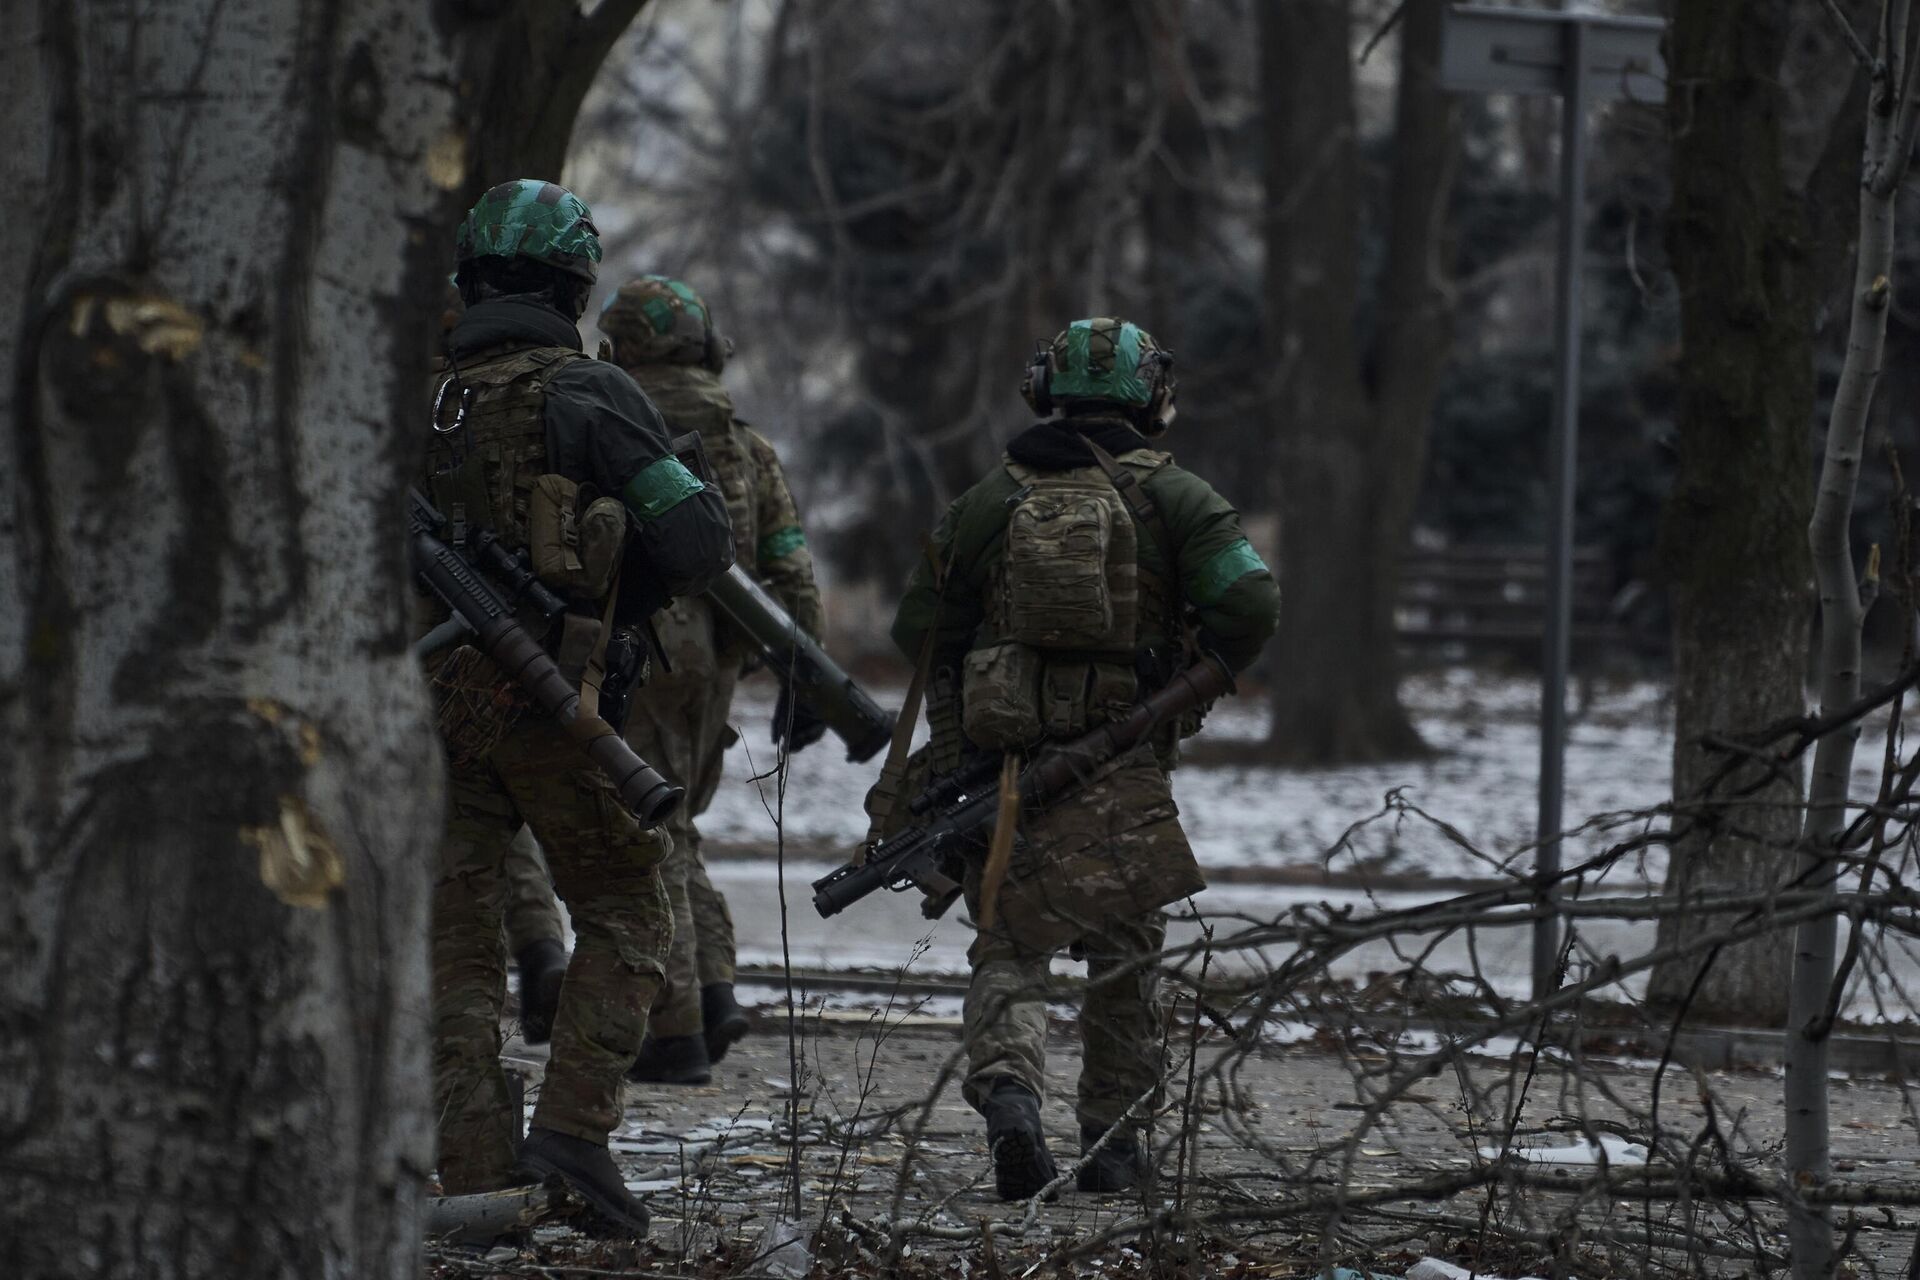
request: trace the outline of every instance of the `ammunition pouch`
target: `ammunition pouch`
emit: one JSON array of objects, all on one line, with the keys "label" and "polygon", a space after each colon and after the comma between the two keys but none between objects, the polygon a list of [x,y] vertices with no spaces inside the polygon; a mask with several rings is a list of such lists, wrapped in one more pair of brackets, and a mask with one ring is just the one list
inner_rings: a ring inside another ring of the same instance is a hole
[{"label": "ammunition pouch", "polygon": [[541,581],[580,602],[596,603],[605,599],[619,570],[628,532],[626,508],[617,497],[591,497],[591,491],[558,474],[544,474],[535,479],[528,500],[529,553],[531,566]]},{"label": "ammunition pouch", "polygon": [[1138,698],[1141,688],[1133,666],[1125,661],[1047,653],[1024,644],[1009,642],[969,651],[964,663],[963,718],[964,734],[974,745],[991,750],[1020,749],[1044,739],[1063,740],[1080,736],[1092,728],[1125,718]]},{"label": "ammunition pouch", "polygon": [[1042,738],[1043,728],[1040,706],[1040,680],[1043,664],[1040,652],[1028,645],[1009,642],[970,651],[965,655],[962,698],[962,726],[966,738],[979,747],[993,751],[1024,748]]}]

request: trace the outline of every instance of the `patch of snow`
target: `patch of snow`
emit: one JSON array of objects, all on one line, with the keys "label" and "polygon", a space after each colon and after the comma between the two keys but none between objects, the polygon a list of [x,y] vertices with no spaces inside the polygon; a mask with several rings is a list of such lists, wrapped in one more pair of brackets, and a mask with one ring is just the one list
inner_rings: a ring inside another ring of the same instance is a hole
[{"label": "patch of snow", "polygon": [[[1485,1271],[1473,1271],[1442,1260],[1428,1257],[1419,1261],[1407,1272],[1405,1280],[1503,1280]],[[1519,1280],[1540,1280],[1540,1277],[1523,1277]]]},{"label": "patch of snow", "polygon": [[1567,1144],[1540,1138],[1523,1139],[1507,1147],[1485,1146],[1479,1148],[1478,1153],[1483,1159],[1496,1160],[1509,1156],[1531,1164],[1592,1166],[1604,1163],[1613,1167],[1642,1167],[1648,1162],[1648,1150],[1643,1144],[1630,1143],[1613,1134],[1601,1134],[1597,1144],[1590,1139],[1577,1138]]}]

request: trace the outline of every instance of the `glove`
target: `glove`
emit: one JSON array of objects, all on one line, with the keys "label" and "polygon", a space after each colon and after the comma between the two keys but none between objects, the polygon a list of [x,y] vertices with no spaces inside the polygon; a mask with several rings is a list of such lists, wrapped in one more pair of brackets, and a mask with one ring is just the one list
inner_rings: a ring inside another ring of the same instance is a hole
[{"label": "glove", "polygon": [[827,730],[827,723],[815,714],[803,699],[793,699],[791,684],[783,682],[774,713],[771,737],[776,746],[784,744],[789,755],[795,754],[821,739]]}]

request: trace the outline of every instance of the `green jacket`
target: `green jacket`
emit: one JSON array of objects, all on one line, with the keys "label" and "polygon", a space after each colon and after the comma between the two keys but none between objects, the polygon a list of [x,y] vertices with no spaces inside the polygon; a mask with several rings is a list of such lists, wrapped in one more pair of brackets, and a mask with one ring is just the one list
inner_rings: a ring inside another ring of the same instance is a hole
[{"label": "green jacket", "polygon": [[[1142,486],[1159,512],[1173,546],[1164,548],[1136,519],[1140,571],[1177,586],[1180,599],[1191,609],[1206,644],[1235,672],[1251,664],[1275,629],[1279,604],[1279,585],[1245,538],[1237,511],[1204,480],[1174,464],[1168,455],[1140,447],[1117,457],[1142,478]],[[910,660],[917,660],[928,629],[936,629],[934,667],[955,663],[973,644],[986,615],[984,592],[1002,555],[1010,512],[1008,501],[1020,487],[1002,464],[952,503],[933,534],[934,554],[950,566],[944,599],[936,597],[931,570],[924,559],[913,573],[891,629],[894,642]],[[1141,647],[1167,643],[1162,620],[1142,617]]]}]

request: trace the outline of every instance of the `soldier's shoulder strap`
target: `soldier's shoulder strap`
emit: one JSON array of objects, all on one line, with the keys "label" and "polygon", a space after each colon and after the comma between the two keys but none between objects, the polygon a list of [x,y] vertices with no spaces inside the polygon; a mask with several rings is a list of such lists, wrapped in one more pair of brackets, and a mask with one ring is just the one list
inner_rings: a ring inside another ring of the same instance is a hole
[{"label": "soldier's shoulder strap", "polygon": [[[1170,558],[1177,555],[1178,547],[1162,514],[1134,471],[1089,437],[1082,436],[1083,441],[1099,467],[1104,472],[1135,519],[1147,528]],[[1156,455],[1153,470],[1165,463],[1164,455]]]}]

